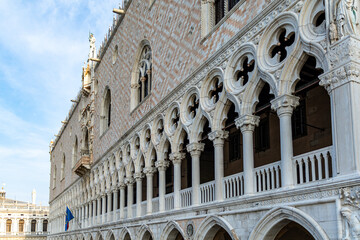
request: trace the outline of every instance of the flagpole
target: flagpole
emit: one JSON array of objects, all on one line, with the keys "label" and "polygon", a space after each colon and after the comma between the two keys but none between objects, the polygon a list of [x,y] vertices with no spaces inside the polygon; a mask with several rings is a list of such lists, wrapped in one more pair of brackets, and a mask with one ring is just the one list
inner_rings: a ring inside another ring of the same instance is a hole
[{"label": "flagpole", "polygon": [[[80,229],[81,227],[81,225],[77,218],[78,217],[73,216],[75,217],[73,218],[78,226]],[[67,206],[71,212],[73,212],[70,208],[70,207]]]}]

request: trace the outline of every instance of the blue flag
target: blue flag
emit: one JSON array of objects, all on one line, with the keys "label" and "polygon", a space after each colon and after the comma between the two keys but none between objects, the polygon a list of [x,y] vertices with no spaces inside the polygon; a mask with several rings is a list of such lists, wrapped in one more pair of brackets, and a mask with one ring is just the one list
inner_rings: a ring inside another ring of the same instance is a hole
[{"label": "blue flag", "polygon": [[69,228],[69,223],[74,217],[72,213],[68,207],[66,209],[66,213],[65,226],[65,230],[66,232]]}]

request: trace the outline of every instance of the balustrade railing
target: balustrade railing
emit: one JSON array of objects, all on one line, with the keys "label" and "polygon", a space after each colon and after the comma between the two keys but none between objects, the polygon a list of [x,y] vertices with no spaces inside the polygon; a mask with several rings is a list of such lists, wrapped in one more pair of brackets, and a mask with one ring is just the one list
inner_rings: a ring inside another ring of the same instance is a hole
[{"label": "balustrade railing", "polygon": [[214,201],[215,199],[215,181],[211,181],[200,185],[200,189],[201,203],[205,203]]},{"label": "balustrade railing", "polygon": [[259,192],[271,190],[281,187],[281,178],[280,161],[278,161],[273,163],[262,166],[254,169],[255,181],[256,192]]},{"label": "balustrade railing", "polygon": [[187,207],[192,205],[192,188],[186,188],[188,189],[184,189],[180,191],[181,201],[181,207]]},{"label": "balustrade railing", "polygon": [[243,172],[235,174],[226,177],[225,176],[223,180],[224,190],[224,199],[232,198],[240,196],[244,194],[244,183]]},{"label": "balustrade railing", "polygon": [[305,183],[312,182],[333,177],[332,166],[333,156],[334,156],[333,152],[333,148],[334,147],[330,146],[307,153],[293,157],[293,161],[295,173],[294,174],[295,180],[295,184],[301,184]]},{"label": "balustrade railing", "polygon": [[174,193],[168,193],[170,194],[166,194],[165,197],[165,210],[169,210],[174,209]]}]

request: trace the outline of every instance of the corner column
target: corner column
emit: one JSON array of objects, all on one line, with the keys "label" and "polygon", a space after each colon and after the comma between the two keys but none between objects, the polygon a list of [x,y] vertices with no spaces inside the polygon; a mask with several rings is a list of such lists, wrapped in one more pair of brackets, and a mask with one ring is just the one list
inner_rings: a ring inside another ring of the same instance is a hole
[{"label": "corner column", "polygon": [[201,152],[205,150],[204,149],[205,144],[201,143],[191,143],[187,145],[187,151],[191,154],[192,160],[192,206],[196,206],[200,204],[200,158]]},{"label": "corner column", "polygon": [[257,127],[260,119],[258,116],[250,115],[244,115],[239,118],[235,120],[236,127],[241,129],[242,134],[243,138],[243,160],[244,182],[244,194],[250,194],[254,193],[255,189],[254,182],[254,154],[253,137],[253,133],[256,125]]},{"label": "corner column", "polygon": [[291,120],[292,113],[294,108],[299,105],[299,97],[291,95],[286,94],[281,96],[280,96],[271,101],[271,108],[276,111],[279,117],[280,121],[280,132],[281,154],[281,169],[282,187],[289,187],[293,186],[294,182],[293,169],[293,165],[292,161],[293,155],[292,129]]},{"label": "corner column", "polygon": [[223,199],[223,188],[224,166],[224,156],[223,152],[224,142],[226,138],[227,140],[229,133],[226,131],[221,130],[217,130],[212,132],[207,136],[209,136],[209,140],[213,141],[214,146],[215,164],[215,200],[218,201],[222,201]]}]

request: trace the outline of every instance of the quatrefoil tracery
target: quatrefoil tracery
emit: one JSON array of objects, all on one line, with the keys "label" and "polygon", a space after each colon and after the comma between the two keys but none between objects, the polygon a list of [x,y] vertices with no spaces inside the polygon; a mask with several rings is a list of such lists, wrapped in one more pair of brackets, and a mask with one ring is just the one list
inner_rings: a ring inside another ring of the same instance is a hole
[{"label": "quatrefoil tracery", "polygon": [[157,138],[159,142],[161,138],[164,130],[163,121],[161,118],[158,122],[156,132]]},{"label": "quatrefoil tracery", "polygon": [[253,60],[249,61],[248,57],[246,57],[242,65],[242,68],[237,72],[236,77],[237,81],[240,81],[241,86],[243,86],[248,82],[249,78],[249,74],[254,71],[255,65],[255,60]]},{"label": "quatrefoil tracery", "polygon": [[222,92],[223,88],[223,83],[219,81],[221,80],[219,78],[215,78],[212,82],[210,88],[209,94],[209,98],[210,98],[212,103],[215,104],[219,100],[221,92]]},{"label": "quatrefoil tracery", "polygon": [[190,118],[194,119],[197,113],[199,105],[199,100],[197,96],[197,95],[193,94],[195,95],[191,96],[188,109],[188,113],[190,117]]},{"label": "quatrefoil tracery", "polygon": [[286,34],[286,30],[284,28],[280,34],[278,39],[278,43],[275,45],[271,46],[270,50],[270,54],[271,58],[273,58],[277,55],[278,56],[277,60],[279,61],[277,62],[282,62],[287,56],[287,49],[285,49],[289,47],[294,43],[295,39],[295,33],[293,32]]},{"label": "quatrefoil tracery", "polygon": [[146,147],[148,147],[150,143],[151,139],[151,136],[150,129],[147,129],[145,133],[145,141]]},{"label": "quatrefoil tracery", "polygon": [[180,117],[179,109],[178,108],[174,108],[176,109],[173,109],[171,116],[170,125],[171,123],[171,131],[173,131],[177,128],[179,123]]}]

